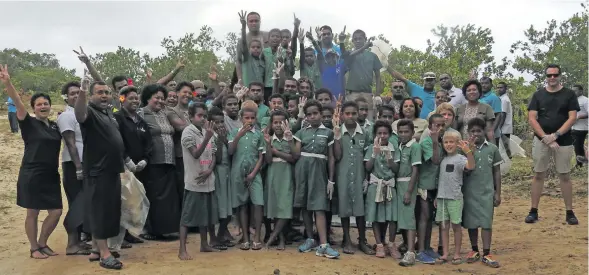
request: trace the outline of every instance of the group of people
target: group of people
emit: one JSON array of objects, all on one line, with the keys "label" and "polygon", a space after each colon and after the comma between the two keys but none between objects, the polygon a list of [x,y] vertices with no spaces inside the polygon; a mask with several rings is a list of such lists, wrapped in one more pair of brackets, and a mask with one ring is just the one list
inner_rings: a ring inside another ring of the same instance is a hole
[{"label": "group of people", "polygon": [[[201,237],[200,252],[215,252],[236,245],[227,227],[233,217],[240,230],[239,249],[256,250],[275,245],[281,251],[289,243],[302,241],[297,250],[332,259],[341,255],[333,246],[331,223],[333,215],[341,217],[343,233],[342,248],[345,254],[354,254],[356,248],[366,254],[400,259],[399,265],[475,262],[498,268],[499,264],[490,253],[494,207],[501,204],[501,156],[497,145],[508,140],[513,128],[512,111],[505,82],[498,83],[494,92],[492,78],[473,76],[460,88],[455,87],[449,74],[424,73],[422,87],[389,67],[388,72],[396,79],[392,84],[392,99],[381,99],[380,60],[368,48],[371,44],[363,30],[352,33],[353,51],[332,43],[333,33],[329,25],[317,29],[318,43],[311,31],[304,33],[295,15],[293,31],[276,29],[260,32],[260,14],[240,12],[242,37],[237,48],[236,81],[228,85],[218,80],[214,66],[210,74],[210,89],[200,80],[176,83],[173,79],[184,66],[181,60],[172,72],[152,84],[151,73],[141,89],[125,76],[114,76],[108,86],[82,49],[75,51],[93,78],[65,84],[61,94],[67,106],[56,122],[49,120],[52,99],[44,93],[34,94],[30,102],[35,117],[30,116],[10,80],[7,66],[0,67],[0,78],[13,102],[25,147],[17,188],[17,205],[27,209],[25,228],[31,247],[30,258],[43,259],[57,255],[46,243],[61,217],[62,205],[58,165],[62,139],[62,174],[69,210],[64,223],[68,236],[67,255],[86,255],[107,269],[122,269],[119,253],[109,248],[107,240],[121,234],[121,172],[130,171],[144,185],[150,206],[144,233],[138,238],[127,232],[122,248],[145,241],[168,240],[179,232],[179,259],[191,260],[186,244],[187,234],[196,227]],[[532,208],[526,222],[536,222],[543,178],[551,156],[558,160],[572,158],[570,129],[580,109],[575,93],[560,85],[560,67],[551,64],[546,70],[548,86],[534,94],[529,107],[529,119],[535,133]],[[555,162],[562,181],[568,224],[578,224],[572,209],[572,194],[566,161]],[[467,229],[472,249],[464,260],[460,252],[462,227]],[[300,79],[293,79],[297,39],[300,43]],[[438,222],[440,234],[437,252],[431,246],[432,227]],[[356,246],[350,236],[350,217],[355,217],[359,238]],[[49,211],[38,238],[37,219],[40,209]],[[375,244],[371,246],[366,236],[367,223],[372,225]],[[449,229],[454,230],[454,255],[450,257]],[[310,40],[315,48],[304,48],[304,37]],[[294,229],[302,217],[303,233]],[[404,241],[397,245],[396,234],[401,233]],[[92,245],[87,245],[85,233],[91,235]],[[479,248],[479,228],[482,236],[482,252]],[[438,79],[442,89],[434,91]],[[340,41],[345,40],[345,30],[340,35]]]}]

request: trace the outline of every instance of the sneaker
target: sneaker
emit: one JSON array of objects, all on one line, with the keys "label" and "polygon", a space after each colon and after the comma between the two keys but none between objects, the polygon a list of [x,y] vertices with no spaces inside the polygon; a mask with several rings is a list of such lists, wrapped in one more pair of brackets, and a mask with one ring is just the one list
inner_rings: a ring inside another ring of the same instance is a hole
[{"label": "sneaker", "polygon": [[406,252],[403,258],[399,264],[400,266],[409,267],[407,266],[412,266],[415,264],[416,256],[414,252],[408,252],[410,251]]},{"label": "sneaker", "polygon": [[436,259],[440,258],[440,255],[436,252],[435,252],[433,248],[430,247],[426,249],[425,252],[427,255],[434,259]]},{"label": "sneaker", "polygon": [[574,214],[570,214],[572,215],[566,215],[566,222],[570,225],[578,225],[578,220]]},{"label": "sneaker", "polygon": [[493,258],[490,254],[482,257],[482,263],[490,267],[496,268],[500,267],[500,264],[496,261]]},{"label": "sneaker", "polygon": [[416,261],[425,264],[435,264],[435,260],[424,252],[421,252],[417,254],[415,258]]},{"label": "sneaker", "polygon": [[325,244],[318,247],[316,251],[316,256],[323,257],[325,257],[329,259],[335,259],[339,257],[341,255],[335,249],[331,248],[329,244]]},{"label": "sneaker", "polygon": [[317,248],[317,246],[314,239],[310,238],[308,239],[306,239],[306,240],[303,244],[298,247],[299,252],[300,252],[304,253],[309,252]]},{"label": "sneaker", "polygon": [[385,249],[383,244],[377,244],[375,247],[376,252],[375,255],[376,257],[380,258],[384,258],[386,256]]},{"label": "sneaker", "polygon": [[473,263],[478,261],[482,258],[480,258],[480,253],[476,251],[470,251],[467,256],[466,261],[468,263]]},{"label": "sneaker", "polygon": [[528,216],[525,219],[525,223],[534,223],[538,221],[538,213],[529,212]]}]

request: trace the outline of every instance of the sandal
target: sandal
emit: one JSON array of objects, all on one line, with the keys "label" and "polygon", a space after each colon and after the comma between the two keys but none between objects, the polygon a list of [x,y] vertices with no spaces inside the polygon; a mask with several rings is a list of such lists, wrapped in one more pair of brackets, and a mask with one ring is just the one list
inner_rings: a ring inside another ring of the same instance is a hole
[{"label": "sandal", "polygon": [[121,249],[127,249],[132,248],[132,247],[131,243],[125,240],[124,240],[121,245]]},{"label": "sandal", "polygon": [[141,233],[140,237],[146,240],[153,241],[162,241],[167,239],[162,235],[143,234],[142,234]]},{"label": "sandal", "polygon": [[225,240],[222,244],[227,247],[234,247],[236,244],[233,242],[229,240]]},{"label": "sandal", "polygon": [[211,246],[215,249],[220,250],[226,250],[229,248],[226,245],[222,244],[218,244]]},{"label": "sandal", "polygon": [[137,244],[144,243],[144,241],[139,238],[136,237],[132,235],[128,232],[127,232],[124,238],[124,240],[131,244]]},{"label": "sandal", "polygon": [[454,265],[459,265],[463,263],[463,259],[461,258],[454,258],[451,263]]},{"label": "sandal", "polygon": [[66,251],[66,256],[80,256],[82,255],[87,256],[91,254],[91,250],[81,248],[75,252],[71,253],[67,253]]},{"label": "sandal", "polygon": [[376,251],[375,256],[379,258],[384,258],[386,256],[385,253],[385,249],[383,245],[381,244],[377,244],[376,247]]},{"label": "sandal", "polygon": [[245,242],[241,244],[240,249],[246,251],[244,250],[249,250],[251,249],[250,242]]},{"label": "sandal", "polygon": [[39,248],[38,250],[42,253],[48,256],[57,256],[58,254],[53,251],[49,246],[44,246]]},{"label": "sandal", "polygon": [[388,243],[386,247],[387,253],[387,254],[396,259],[401,259],[402,257],[401,253],[399,251],[395,245],[394,243]]},{"label": "sandal", "polygon": [[[34,249],[30,250],[30,258],[35,259],[45,259],[49,258],[49,256],[45,254],[41,251],[40,252],[40,248],[36,248],[38,249]],[[42,255],[46,257],[34,257],[33,254],[34,253],[36,252],[38,252]]]},{"label": "sandal", "polygon": [[113,269],[118,270],[122,269],[123,265],[122,262],[121,262],[114,257],[111,256],[105,259],[100,259],[100,266],[107,269]]},{"label": "sandal", "polygon": [[435,260],[435,263],[439,265],[445,264],[448,263],[448,260],[444,258],[439,258]]},{"label": "sandal", "polygon": [[261,250],[262,248],[262,243],[253,242],[252,250]]},{"label": "sandal", "polygon": [[[100,255],[101,254],[97,251],[91,251],[91,254],[95,254],[99,256],[98,258],[89,258],[89,261],[92,262],[100,261],[101,260]],[[111,257],[114,257],[116,259],[120,258],[120,254],[119,253],[115,251],[111,251]]]}]

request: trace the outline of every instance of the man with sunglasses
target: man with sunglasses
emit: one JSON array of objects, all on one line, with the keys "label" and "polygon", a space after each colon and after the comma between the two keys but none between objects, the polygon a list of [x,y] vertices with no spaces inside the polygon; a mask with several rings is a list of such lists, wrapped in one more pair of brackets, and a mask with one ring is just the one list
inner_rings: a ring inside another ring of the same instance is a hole
[{"label": "man with sunglasses", "polygon": [[543,188],[545,177],[550,164],[550,158],[554,159],[555,169],[559,177],[562,194],[566,209],[566,222],[570,225],[577,225],[578,221],[572,209],[572,185],[570,177],[571,161],[573,154],[573,140],[570,130],[577,118],[577,113],[580,109],[575,92],[562,86],[560,82],[561,70],[560,66],[552,64],[546,67],[545,72],[547,85],[532,95],[528,108],[528,120],[535,134],[532,151],[535,174],[532,181],[532,188],[531,192],[532,202],[531,210],[525,220],[526,223],[535,223],[538,219],[538,207]]},{"label": "man with sunglasses", "polygon": [[399,115],[401,111],[401,107],[403,99],[407,96],[406,95],[405,83],[401,81],[397,80],[393,80],[391,87],[392,87],[392,98],[390,102],[390,106],[392,106],[395,112],[394,115],[394,120],[395,120],[399,119]]},{"label": "man with sunglasses", "polygon": [[423,76],[424,84],[421,86],[407,79],[400,73],[396,71],[390,67],[386,68],[393,78],[395,78],[405,83],[407,86],[410,97],[417,97],[421,99],[423,103],[419,117],[425,120],[430,112],[434,111],[435,107],[435,92],[434,88],[436,83],[436,74],[432,72],[426,72]]},{"label": "man with sunglasses", "polygon": [[453,106],[457,106],[461,104],[465,104],[468,102],[467,101],[464,96],[461,89],[453,85],[453,81],[451,75],[447,73],[444,73],[440,75],[439,79],[440,83],[440,87],[448,92],[450,100],[449,103]]}]

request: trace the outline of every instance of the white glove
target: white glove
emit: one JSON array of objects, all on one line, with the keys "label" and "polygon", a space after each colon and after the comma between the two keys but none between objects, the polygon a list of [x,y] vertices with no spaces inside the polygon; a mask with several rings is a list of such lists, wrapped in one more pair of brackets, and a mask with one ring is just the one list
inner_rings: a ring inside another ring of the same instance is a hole
[{"label": "white glove", "polygon": [[134,172],[139,172],[146,168],[147,162],[144,160],[142,160],[138,163],[137,163],[136,167],[136,171]]},{"label": "white glove", "polygon": [[77,180],[83,180],[83,170],[76,170],[76,176]]},{"label": "white glove", "polygon": [[332,197],[333,195],[335,182],[331,181],[328,180],[327,191],[327,193],[329,200],[332,200]]},{"label": "white glove", "polygon": [[380,96],[376,96],[373,98],[373,102],[375,106],[379,106],[382,105],[382,98]]},{"label": "white glove", "polygon": [[135,172],[136,170],[136,166],[134,162],[129,158],[127,158],[125,162],[125,165],[127,169],[131,172]]}]

